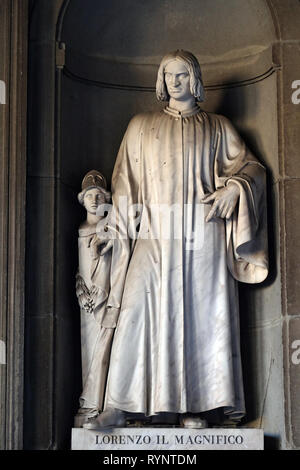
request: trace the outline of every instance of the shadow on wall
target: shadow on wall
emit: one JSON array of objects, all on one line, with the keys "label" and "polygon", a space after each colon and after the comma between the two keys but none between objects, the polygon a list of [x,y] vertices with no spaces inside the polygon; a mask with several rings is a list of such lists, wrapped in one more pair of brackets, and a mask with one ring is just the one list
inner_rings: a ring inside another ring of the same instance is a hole
[{"label": "shadow on wall", "polygon": [[[256,427],[263,427],[263,420],[265,409],[265,402],[269,383],[270,375],[274,360],[270,351],[266,350],[267,346],[263,342],[263,336],[257,333],[257,329],[267,320],[263,315],[267,308],[264,292],[267,288],[273,285],[278,276],[277,259],[276,261],[278,248],[277,243],[276,197],[273,170],[266,165],[262,150],[262,146],[260,134],[261,130],[257,128],[253,131],[247,129],[241,125],[249,111],[249,87],[237,87],[237,88],[224,90],[223,95],[216,108],[216,113],[225,115],[232,121],[249,149],[266,168],[268,233],[269,261],[269,275],[263,283],[254,285],[239,283],[240,322],[241,330],[241,345],[246,407],[246,415],[241,424]],[[278,437],[267,436],[266,443],[267,448],[278,448],[279,444]],[[255,110],[259,105],[257,95],[254,90],[251,94],[251,109]],[[266,358],[261,358],[265,351],[270,355],[270,363],[268,366]]]}]

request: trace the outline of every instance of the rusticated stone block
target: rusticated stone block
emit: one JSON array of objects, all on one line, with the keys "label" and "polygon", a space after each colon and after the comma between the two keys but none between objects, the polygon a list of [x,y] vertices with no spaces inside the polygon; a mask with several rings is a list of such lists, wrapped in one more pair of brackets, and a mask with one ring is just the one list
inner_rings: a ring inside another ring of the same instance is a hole
[{"label": "rusticated stone block", "polygon": [[300,125],[300,86],[300,41],[299,43],[283,44],[283,92],[284,106],[283,110],[284,114],[284,152],[285,172],[287,176],[300,177],[300,159],[298,158],[300,145],[300,135],[299,131]]},{"label": "rusticated stone block", "polygon": [[300,3],[298,0],[269,0],[269,5],[276,18],[275,23],[279,22],[280,26],[280,35],[283,40],[292,40],[300,38],[299,25]]},{"label": "rusticated stone block", "polygon": [[290,391],[291,413],[291,420],[292,442],[296,448],[300,448],[300,397],[299,393],[300,387],[300,317],[291,319],[289,326],[289,345],[290,381]]},{"label": "rusticated stone block", "polygon": [[300,220],[299,216],[300,198],[300,179],[295,179],[284,182],[285,201],[286,205],[285,210],[286,236],[286,271],[287,299],[287,313],[290,315],[296,315],[300,313]]}]

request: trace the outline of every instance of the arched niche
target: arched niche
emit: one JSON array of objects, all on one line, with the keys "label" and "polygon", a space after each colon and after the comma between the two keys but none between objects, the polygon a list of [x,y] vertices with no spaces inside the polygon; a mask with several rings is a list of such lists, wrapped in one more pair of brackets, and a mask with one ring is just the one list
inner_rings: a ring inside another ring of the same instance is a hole
[{"label": "arched niche", "polygon": [[[279,366],[281,360],[280,331],[277,323],[281,315],[279,278],[276,267],[277,240],[273,233],[276,192],[273,185],[278,176],[277,121],[277,64],[273,62],[273,45],[277,36],[268,4],[259,0],[242,1],[236,0],[198,0],[187,2],[183,0],[155,0],[150,2],[127,0],[121,2],[114,0],[110,2],[87,0],[83,9],[81,0],[74,0],[68,3],[61,25],[59,41],[65,46],[65,65],[62,72],[61,91],[61,178],[67,185],[79,188],[81,177],[90,169],[95,168],[104,172],[109,181],[122,136],[131,117],[138,112],[157,109],[163,105],[158,103],[155,96],[155,85],[157,69],[162,56],[167,52],[180,48],[192,51],[201,62],[206,90],[204,109],[227,115],[234,123],[250,147],[268,167],[271,270],[270,279],[261,286],[241,286],[241,310],[242,342],[244,346],[244,373],[248,410],[247,423],[252,422],[257,426],[261,425],[265,409],[276,395],[281,377],[272,375],[266,401],[265,395],[270,363],[276,360]],[[65,211],[73,213],[80,210],[74,197],[73,207],[69,204]],[[267,426],[272,427],[272,405]]]},{"label": "arched niche", "polygon": [[[265,103],[268,98],[269,111],[275,125],[276,113],[270,106],[271,100],[276,105],[276,100],[265,90],[270,88],[272,79],[274,91],[276,79],[273,75],[276,68],[272,58],[272,44],[276,38],[272,17],[266,2],[255,0],[241,2],[237,0],[206,0],[185,2],[181,0],[123,1],[114,0],[110,2],[87,0],[83,6],[80,0],[67,1],[59,31],[59,40],[65,44],[65,63],[62,87],[64,121],[68,122],[66,133],[78,136],[78,143],[76,138],[69,140],[65,153],[63,172],[69,183],[78,181],[76,170],[85,171],[91,164],[98,165],[101,158],[102,168],[109,180],[119,144],[129,119],[138,111],[158,108],[154,92],[157,68],[162,57],[166,52],[180,48],[192,51],[198,58],[202,66],[207,95],[204,108],[227,114],[236,122],[240,130],[251,133],[251,127],[261,128],[258,121],[267,122],[261,108],[266,109]],[[66,155],[75,155],[79,161],[76,168],[71,164]],[[271,162],[266,150],[264,157],[276,173],[276,162]],[[268,145],[258,143],[257,148],[262,155]],[[269,79],[268,86],[255,85]],[[273,134],[273,129],[268,129],[268,134]],[[253,134],[252,140],[260,139]]]},{"label": "arched niche", "polygon": [[[270,11],[266,3],[259,0],[244,1],[234,0],[206,0],[186,2],[182,0],[144,2],[128,0],[121,2],[115,0],[110,2],[86,0],[83,8],[81,0],[73,0],[68,3],[62,19],[59,41],[65,44],[65,63],[61,80],[61,148],[60,173],[62,181],[69,187],[78,188],[83,174],[91,168],[96,168],[105,173],[109,181],[122,136],[131,117],[140,111],[156,109],[160,106],[156,101],[154,88],[159,61],[166,52],[179,48],[190,50],[197,56],[202,66],[207,98],[203,108],[227,115],[234,123],[252,149],[267,166],[269,170],[270,203],[274,204],[275,193],[271,183],[278,177],[276,66],[273,62],[272,45],[276,38],[275,30]],[[280,318],[280,285],[275,272],[275,253],[276,237],[271,237],[271,265],[274,270],[269,281],[262,286],[251,287],[241,286],[242,337],[244,346],[244,369],[248,409],[248,422],[257,420],[257,426],[265,411],[261,408],[270,402],[263,402],[270,363],[274,359],[272,344],[280,345],[279,330],[268,328]],[[64,197],[61,204],[68,214],[78,212],[76,198],[72,204],[69,197]],[[275,359],[280,363],[281,351],[275,347]],[[272,376],[274,384],[281,378]],[[271,228],[274,222],[270,211]]]}]

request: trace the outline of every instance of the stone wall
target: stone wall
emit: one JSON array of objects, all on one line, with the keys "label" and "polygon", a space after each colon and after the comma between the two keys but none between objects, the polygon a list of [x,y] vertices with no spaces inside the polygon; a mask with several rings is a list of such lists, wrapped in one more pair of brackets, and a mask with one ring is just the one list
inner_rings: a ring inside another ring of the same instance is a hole
[{"label": "stone wall", "polygon": [[300,79],[300,32],[299,27],[300,3],[290,0],[283,2],[279,0],[273,0],[270,4],[277,30],[278,42],[275,49],[276,59],[282,67],[279,78],[279,87],[278,102],[279,118],[278,122],[279,132],[280,175],[279,180],[281,217],[280,216],[281,238],[281,258],[283,314],[284,375],[285,393],[286,427],[287,447],[300,448],[300,400],[299,396],[300,378],[299,343],[300,335],[299,281],[300,267],[300,226],[298,212],[300,181],[300,165],[299,161],[300,139],[299,131],[300,125],[300,103],[293,94],[296,90],[293,86],[294,82]]}]

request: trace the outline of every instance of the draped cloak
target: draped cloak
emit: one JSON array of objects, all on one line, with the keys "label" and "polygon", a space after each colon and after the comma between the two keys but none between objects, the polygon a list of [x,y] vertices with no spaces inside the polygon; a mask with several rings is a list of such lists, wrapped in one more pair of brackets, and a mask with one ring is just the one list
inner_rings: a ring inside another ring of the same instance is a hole
[{"label": "draped cloak", "polygon": [[[228,119],[222,116],[204,112],[198,106],[181,113],[167,107],[160,112],[139,114],[131,120],[120,147],[112,179],[113,204],[121,222],[120,200],[126,196],[128,206],[140,203],[139,229],[135,238],[119,238],[119,263],[115,266],[108,304],[121,309],[112,348],[106,394],[106,406],[130,412],[154,415],[159,412],[196,413],[223,407],[225,412],[233,417],[241,417],[245,412],[239,339],[239,321],[237,281],[252,283],[263,282],[268,271],[266,225],[265,169],[250,152]],[[211,206],[201,202],[202,198],[227,185],[229,181],[238,185],[240,192],[239,202],[230,220],[215,218],[209,222],[205,221]],[[160,204],[176,207],[175,236],[165,236],[165,212],[150,209]],[[147,238],[150,217],[161,230],[159,236]]]}]

